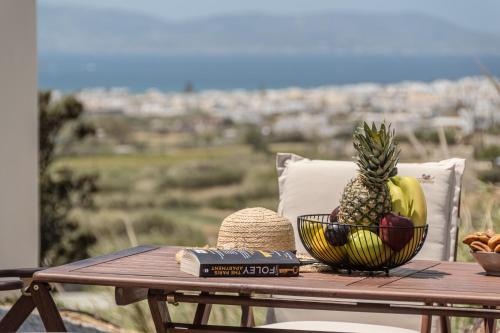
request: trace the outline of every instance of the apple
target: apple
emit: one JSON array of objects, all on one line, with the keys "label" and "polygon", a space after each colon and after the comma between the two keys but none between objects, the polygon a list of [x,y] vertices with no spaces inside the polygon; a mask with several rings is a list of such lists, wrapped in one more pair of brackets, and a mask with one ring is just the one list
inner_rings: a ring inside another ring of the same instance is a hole
[{"label": "apple", "polygon": [[391,248],[384,243],[378,236],[377,234],[365,229],[362,229],[350,234],[348,243],[345,245],[349,259],[353,265],[361,265],[369,267],[376,267],[385,264],[390,258],[392,254]]},{"label": "apple", "polygon": [[340,207],[338,206],[331,212],[330,217],[330,222],[338,222],[338,217],[339,209]]},{"label": "apple", "polygon": [[426,224],[427,216],[427,207],[424,193],[418,180],[414,177],[395,176],[390,178],[387,182],[391,197],[392,205],[392,211],[400,215],[410,218],[414,224],[414,226],[423,226]]},{"label": "apple", "polygon": [[387,213],[381,220],[379,224],[379,236],[382,241],[390,247],[393,251],[399,251],[404,248],[407,243],[412,239],[414,232],[414,226],[413,222],[409,219],[403,216],[398,215],[391,213]]},{"label": "apple", "polygon": [[325,232],[325,237],[328,242],[333,246],[340,246],[344,245],[348,242],[348,238],[350,231],[350,227],[345,224],[335,223],[331,223],[326,227]]}]

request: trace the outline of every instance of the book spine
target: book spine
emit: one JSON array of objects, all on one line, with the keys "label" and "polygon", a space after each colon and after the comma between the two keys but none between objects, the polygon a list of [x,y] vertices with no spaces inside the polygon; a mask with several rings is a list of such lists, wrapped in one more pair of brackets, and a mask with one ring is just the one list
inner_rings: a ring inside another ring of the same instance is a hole
[{"label": "book spine", "polygon": [[293,264],[221,264],[217,264],[213,265],[209,264],[202,264],[200,267],[200,277],[291,277],[299,275],[299,265]]}]

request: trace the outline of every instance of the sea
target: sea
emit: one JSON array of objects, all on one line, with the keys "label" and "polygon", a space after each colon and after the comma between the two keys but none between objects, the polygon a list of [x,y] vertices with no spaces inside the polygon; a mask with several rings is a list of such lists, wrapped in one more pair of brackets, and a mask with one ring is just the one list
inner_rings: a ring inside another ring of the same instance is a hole
[{"label": "sea", "polygon": [[164,91],[176,92],[191,89],[196,91],[211,89],[224,90],[245,89],[249,90],[294,87],[309,88],[322,86],[354,84],[367,82],[385,84],[406,81],[417,81],[428,82],[440,79],[456,80],[462,77],[484,75],[481,66],[494,76],[500,76],[500,56],[348,56],[328,55],[224,56],[103,56],[81,55],[57,55],[41,54],[38,59],[39,85],[40,89],[56,89],[67,93],[89,88],[126,88],[132,92],[142,92],[152,88]]}]

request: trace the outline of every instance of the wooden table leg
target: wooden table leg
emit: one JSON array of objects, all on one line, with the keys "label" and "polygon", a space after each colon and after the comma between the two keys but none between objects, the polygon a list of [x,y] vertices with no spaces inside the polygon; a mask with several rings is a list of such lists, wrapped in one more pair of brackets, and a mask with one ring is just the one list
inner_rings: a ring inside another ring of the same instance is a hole
[{"label": "wooden table leg", "polygon": [[[241,308],[242,313],[241,315],[241,319],[240,326],[243,327],[251,327],[255,326],[255,324],[252,307],[247,305],[242,305]],[[251,296],[248,294],[240,294],[240,296]]]},{"label": "wooden table leg", "polygon": [[445,316],[440,316],[439,318],[440,332],[443,333],[450,333],[451,331],[450,321],[449,317]]},{"label": "wooden table leg", "polygon": [[[496,329],[496,319],[490,318],[485,318],[484,321],[484,329],[485,333],[495,333]],[[485,306],[482,308],[494,308],[496,307],[491,307]]]},{"label": "wooden table leg", "polygon": [[[432,322],[432,316],[430,315],[422,315],[421,318],[421,333],[429,333],[431,332]],[[430,303],[426,303],[426,305],[433,305]]]},{"label": "wooden table leg", "polygon": [[63,321],[57,308],[54,301],[49,292],[50,288],[48,284],[44,283],[34,282],[29,289],[30,291],[35,305],[39,313],[43,323],[47,332],[66,332],[66,329],[64,325]]},{"label": "wooden table leg", "polygon": [[[193,322],[193,325],[205,325],[208,323],[209,317],[211,312],[212,304],[205,304],[199,303],[197,306]],[[201,292],[201,295],[205,295],[203,296],[209,295],[209,293],[205,292]]]},{"label": "wooden table leg", "polygon": [[11,308],[0,321],[0,332],[16,332],[22,324],[27,318],[34,309],[35,305],[31,296],[27,295],[22,295],[14,304]]},{"label": "wooden table leg", "polygon": [[[450,318],[447,316],[439,316],[439,320],[440,330],[441,333],[450,333],[451,331]],[[444,304],[438,304],[444,306],[446,305]]]},{"label": "wooden table leg", "polygon": [[167,326],[171,321],[170,315],[168,309],[166,302],[154,296],[158,294],[154,291],[150,290],[148,293],[148,302],[152,317],[157,333],[168,333]]},{"label": "wooden table leg", "polygon": [[251,306],[241,306],[242,310],[242,313],[240,326],[243,327],[251,327],[255,326],[254,318],[253,314],[253,310]]}]

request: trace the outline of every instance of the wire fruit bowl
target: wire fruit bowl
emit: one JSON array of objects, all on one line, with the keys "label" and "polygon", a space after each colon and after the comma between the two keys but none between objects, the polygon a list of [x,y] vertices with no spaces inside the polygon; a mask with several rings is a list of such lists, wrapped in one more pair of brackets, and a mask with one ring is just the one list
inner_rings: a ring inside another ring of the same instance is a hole
[{"label": "wire fruit bowl", "polygon": [[330,222],[330,214],[315,214],[313,215],[302,215],[297,218],[298,232],[302,243],[310,255],[319,261],[336,269],[345,269],[349,271],[384,271],[388,274],[389,270],[405,264],[415,256],[421,249],[427,236],[428,225],[411,227],[389,226],[368,226]]}]

